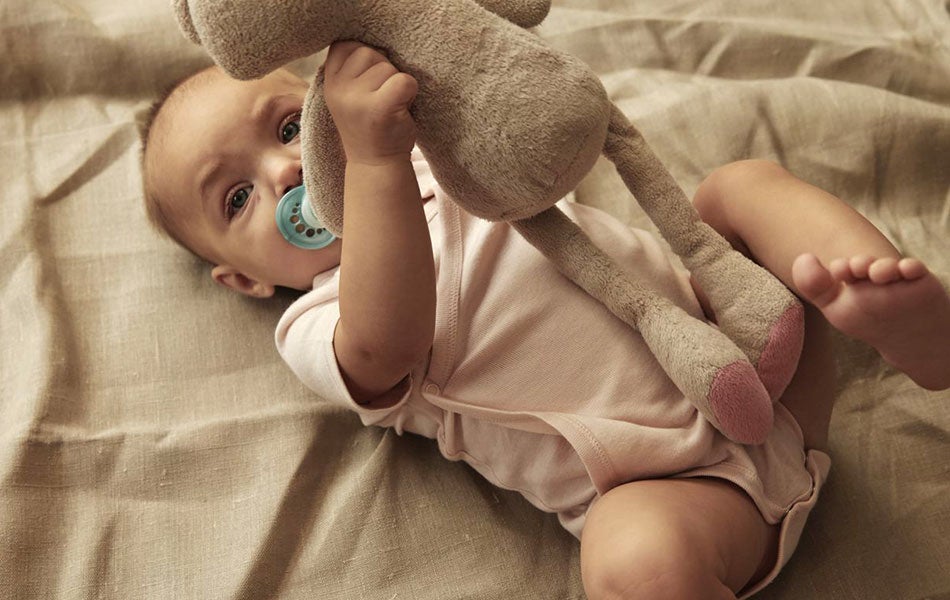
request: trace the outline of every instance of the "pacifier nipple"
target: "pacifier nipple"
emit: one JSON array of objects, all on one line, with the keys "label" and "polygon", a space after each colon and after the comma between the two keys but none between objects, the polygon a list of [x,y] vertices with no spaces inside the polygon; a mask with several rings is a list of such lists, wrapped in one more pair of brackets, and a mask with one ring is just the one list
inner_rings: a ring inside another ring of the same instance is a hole
[{"label": "pacifier nipple", "polygon": [[284,195],[278,203],[275,216],[279,231],[288,242],[300,248],[307,249],[321,249],[332,243],[337,238],[322,226],[314,214],[307,199],[305,187],[301,185],[292,189]]}]

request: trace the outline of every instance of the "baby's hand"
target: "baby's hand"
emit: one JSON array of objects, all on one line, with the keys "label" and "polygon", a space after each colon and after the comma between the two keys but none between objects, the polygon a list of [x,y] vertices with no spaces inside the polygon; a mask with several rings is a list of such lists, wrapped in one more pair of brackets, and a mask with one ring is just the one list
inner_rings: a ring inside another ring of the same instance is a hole
[{"label": "baby's hand", "polygon": [[341,137],[348,162],[371,164],[382,164],[397,158],[405,160],[415,144],[416,126],[408,110],[418,90],[417,81],[408,74],[399,72],[379,51],[358,42],[346,41],[331,44],[325,66],[324,91],[326,103]]}]

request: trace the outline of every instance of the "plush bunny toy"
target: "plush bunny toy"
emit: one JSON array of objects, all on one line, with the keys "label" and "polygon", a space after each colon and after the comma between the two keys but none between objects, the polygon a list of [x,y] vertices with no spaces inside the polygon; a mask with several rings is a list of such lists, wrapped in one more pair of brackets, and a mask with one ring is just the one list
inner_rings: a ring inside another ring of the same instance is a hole
[{"label": "plush bunny toy", "polygon": [[[277,3],[254,0],[173,0],[181,28],[192,41],[202,45],[226,72],[239,79],[256,79],[294,60],[322,50],[337,40],[357,40],[382,50],[397,68],[414,76],[420,88],[411,110],[417,126],[417,142],[441,186],[464,210],[488,220],[506,220],[572,280],[639,332],[671,379],[711,423],[731,439],[743,443],[762,443],[772,427],[772,401],[783,391],[795,369],[803,340],[803,309],[794,296],[774,277],[742,256],[700,219],[686,197],[637,131],[607,97],[596,75],[578,59],[553,49],[523,27],[538,25],[548,13],[551,0],[285,0]],[[627,186],[707,294],[716,313],[719,329],[692,317],[646,286],[631,280],[554,204],[580,182],[602,152],[614,163]],[[304,180],[315,213],[330,232],[342,235],[344,151],[322,96],[322,72],[309,90],[302,116],[302,152]]]}]

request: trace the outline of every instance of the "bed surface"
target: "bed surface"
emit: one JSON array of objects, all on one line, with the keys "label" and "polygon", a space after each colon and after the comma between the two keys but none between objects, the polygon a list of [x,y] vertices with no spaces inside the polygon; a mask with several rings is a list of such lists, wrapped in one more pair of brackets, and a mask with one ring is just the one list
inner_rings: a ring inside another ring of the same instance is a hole
[{"label": "bed surface", "polygon": [[[6,0],[0,7],[0,451],[0,598],[403,599],[582,599],[576,540],[516,494],[493,488],[465,465],[444,461],[431,441],[362,427],[354,415],[331,408],[299,384],[275,353],[272,330],[290,295],[263,302],[246,300],[220,290],[190,256],[149,230],[142,204],[137,123],[161,88],[208,63],[202,52],[181,38],[166,0]],[[942,0],[828,1],[731,0],[558,0],[539,34],[586,61],[600,74],[611,96],[636,123],[688,194],[715,167],[740,158],[769,158],[843,198],[877,224],[904,253],[922,258],[950,283],[950,16]],[[832,474],[792,561],[761,599],[933,599],[950,597],[950,392],[926,392],[882,363],[869,347],[838,337],[840,397],[832,425]],[[577,190],[575,200],[603,208],[632,225],[651,227],[607,163],[601,162]],[[314,68],[312,59],[295,66],[301,73]]]}]

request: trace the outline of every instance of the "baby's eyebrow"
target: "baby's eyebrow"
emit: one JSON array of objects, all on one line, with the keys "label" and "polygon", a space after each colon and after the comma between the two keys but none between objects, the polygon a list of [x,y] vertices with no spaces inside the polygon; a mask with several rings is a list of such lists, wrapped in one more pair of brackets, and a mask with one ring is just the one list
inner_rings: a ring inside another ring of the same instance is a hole
[{"label": "baby's eyebrow", "polygon": [[219,177],[224,165],[220,159],[215,159],[202,168],[199,174],[198,184],[199,197],[207,210],[208,194],[208,187]]},{"label": "baby's eyebrow", "polygon": [[286,98],[296,99],[296,95],[288,93],[270,96],[263,102],[258,103],[252,112],[252,117],[254,120],[259,122],[265,120],[265,117],[273,112],[277,104]]}]

